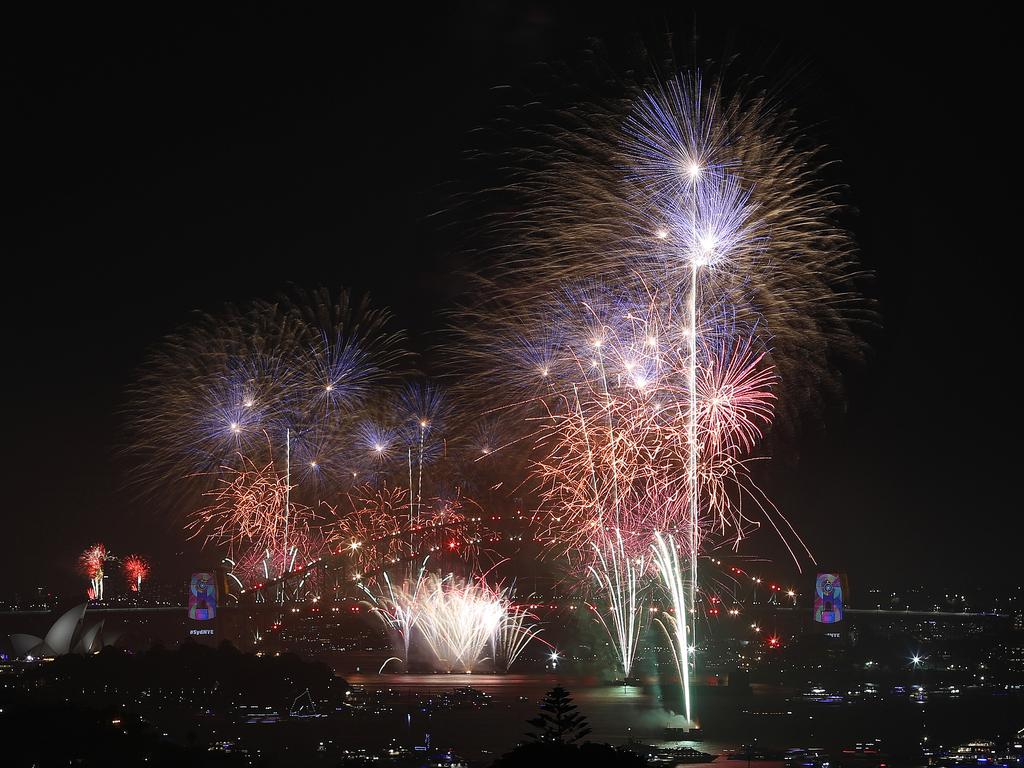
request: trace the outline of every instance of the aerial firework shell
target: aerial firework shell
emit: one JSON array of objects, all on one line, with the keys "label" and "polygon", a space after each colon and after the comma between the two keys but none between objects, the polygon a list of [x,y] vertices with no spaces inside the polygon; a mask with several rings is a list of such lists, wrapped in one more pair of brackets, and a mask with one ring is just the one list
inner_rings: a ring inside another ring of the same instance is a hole
[{"label": "aerial firework shell", "polygon": [[[190,513],[185,529],[194,537],[201,537],[205,543],[233,546],[244,545],[271,546],[276,539],[281,536],[286,502],[292,487],[273,461],[260,467],[245,455],[238,457],[238,467],[225,467],[217,476],[215,486],[203,494],[210,502]],[[291,501],[288,510],[292,526],[306,524],[314,516],[313,509]]]},{"label": "aerial firework shell", "polygon": [[136,592],[140,590],[143,582],[148,578],[150,571],[150,566],[148,560],[140,555],[133,554],[124,558],[122,562],[122,569],[125,580],[130,590]]},{"label": "aerial firework shell", "polygon": [[[473,248],[484,253],[478,271],[479,291],[455,322],[465,371],[479,373],[476,388],[493,404],[494,382],[505,381],[514,393],[524,372],[506,369],[491,340],[527,339],[535,359],[531,374],[546,367],[545,331],[555,324],[533,310],[570,284],[640,273],[650,285],[683,288],[688,278],[688,255],[714,239],[728,257],[700,272],[699,291],[711,301],[728,307],[735,327],[760,340],[782,384],[777,391],[777,418],[788,431],[837,391],[836,364],[861,358],[865,348],[858,331],[872,316],[857,288],[860,277],[850,236],[837,222],[843,208],[838,189],[823,181],[824,152],[799,133],[791,113],[779,109],[773,94],[741,87],[727,91],[723,79],[684,73],[665,80],[631,81],[602,71],[599,85],[555,86],[523,98],[527,106],[511,108],[494,129],[505,148],[478,152],[473,160],[493,168],[505,181],[487,192],[497,211],[479,218],[482,231]],[[694,185],[691,173],[698,168],[704,183]]]},{"label": "aerial firework shell", "polygon": [[386,390],[403,358],[402,335],[390,329],[391,318],[388,312],[371,308],[367,300],[353,300],[345,290],[336,295],[320,290],[307,294],[294,290],[279,302],[255,301],[244,307],[228,306],[219,314],[197,314],[190,323],[165,339],[145,363],[134,391],[130,417],[132,451],[139,460],[135,480],[146,490],[160,489],[162,497],[172,503],[210,488],[223,468],[241,468],[242,456],[262,466],[269,458],[268,449],[279,455],[285,451],[286,434],[298,478],[308,479],[313,487],[338,480],[351,464],[352,436],[367,404]]},{"label": "aerial firework shell", "polygon": [[105,545],[100,542],[89,547],[80,555],[79,562],[79,568],[82,574],[91,579],[102,578],[104,565],[108,557],[107,551]]}]

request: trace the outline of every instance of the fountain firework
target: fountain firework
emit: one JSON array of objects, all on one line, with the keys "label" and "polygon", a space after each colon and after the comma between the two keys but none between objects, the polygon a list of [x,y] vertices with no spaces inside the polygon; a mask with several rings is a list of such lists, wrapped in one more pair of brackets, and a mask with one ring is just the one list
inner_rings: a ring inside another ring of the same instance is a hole
[{"label": "fountain firework", "polygon": [[385,586],[383,590],[376,594],[360,579],[356,585],[368,596],[370,609],[377,615],[392,634],[402,654],[401,658],[408,670],[410,659],[409,653],[413,630],[419,618],[419,596],[426,572],[427,556],[419,567],[416,577],[396,587],[386,571],[382,573],[381,578]]}]

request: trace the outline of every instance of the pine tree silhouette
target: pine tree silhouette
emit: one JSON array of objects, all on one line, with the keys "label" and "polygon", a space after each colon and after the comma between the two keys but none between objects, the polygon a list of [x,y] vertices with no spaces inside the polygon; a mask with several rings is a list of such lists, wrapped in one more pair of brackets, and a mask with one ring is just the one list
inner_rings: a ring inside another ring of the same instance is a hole
[{"label": "pine tree silhouette", "polygon": [[577,742],[592,731],[585,717],[578,712],[568,691],[559,685],[544,695],[538,716],[526,722],[539,730],[535,733],[527,733],[528,737],[537,741],[570,744]]}]

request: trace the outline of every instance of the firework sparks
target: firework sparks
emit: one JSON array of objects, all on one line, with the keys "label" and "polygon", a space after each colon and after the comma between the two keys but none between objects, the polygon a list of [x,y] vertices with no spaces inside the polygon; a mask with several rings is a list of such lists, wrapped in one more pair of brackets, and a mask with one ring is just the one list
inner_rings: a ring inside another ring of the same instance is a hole
[{"label": "firework sparks", "polygon": [[420,617],[418,626],[423,638],[441,669],[448,671],[455,669],[471,672],[479,660],[484,648],[498,633],[506,613],[501,597],[482,583],[461,581],[450,575],[445,577],[429,576],[418,598]]},{"label": "firework sparks", "polygon": [[297,476],[312,493],[323,483],[340,483],[357,459],[352,450],[363,409],[392,381],[395,367],[402,361],[401,334],[390,332],[391,315],[354,299],[344,290],[335,297],[322,290],[309,294],[296,293],[276,302],[255,301],[245,308],[228,307],[220,315],[202,315],[166,341],[147,362],[136,390],[132,416],[135,452],[142,458],[138,481],[166,490],[168,483],[186,494],[207,491],[222,473],[241,467],[241,458],[263,466],[273,454],[288,450]]},{"label": "firework sparks", "polygon": [[692,642],[689,617],[692,603],[687,600],[687,586],[683,577],[681,564],[674,538],[670,534],[666,539],[660,532],[655,534],[656,540],[652,547],[654,561],[673,610],[671,614],[663,614],[665,621],[659,620],[669,639],[684,695],[684,713],[687,721],[692,723],[690,676]]},{"label": "firework sparks", "polygon": [[313,525],[317,517],[313,509],[290,500],[290,485],[286,476],[279,472],[273,463],[259,467],[243,455],[238,469],[227,468],[215,488],[204,494],[212,502],[190,514],[186,528],[193,537],[203,536],[204,542],[226,547],[232,555],[238,555],[236,571],[244,575],[247,584],[255,580],[265,581],[293,571],[296,565],[320,556],[322,545]]},{"label": "firework sparks", "polygon": [[103,594],[104,566],[108,558],[108,554],[105,545],[101,543],[90,545],[79,557],[79,571],[88,578],[90,585],[88,591],[89,599],[102,600]]},{"label": "firework sparks", "polygon": [[792,530],[753,482],[749,467],[782,407],[783,423],[796,423],[788,391],[812,392],[829,379],[831,358],[858,356],[864,347],[854,331],[860,315],[850,239],[833,221],[836,196],[818,180],[815,153],[795,140],[788,118],[773,111],[769,97],[727,97],[717,82],[683,74],[653,88],[625,86],[623,99],[557,113],[529,136],[531,157],[544,145],[543,162],[507,163],[512,175],[507,188],[521,201],[513,217],[488,221],[490,231],[517,245],[517,256],[485,272],[487,289],[462,317],[463,351],[480,380],[486,410],[514,430],[502,446],[524,454],[547,522],[542,538],[551,551],[568,556],[594,576],[609,612],[599,612],[628,676],[642,624],[637,598],[650,578],[657,577],[675,615],[665,621],[680,668],[687,717],[693,716],[688,681],[698,596],[697,561],[711,540],[737,542],[765,520],[787,539]]},{"label": "firework sparks", "polygon": [[537,617],[523,606],[516,606],[511,603],[511,594],[499,592],[498,596],[505,606],[504,614],[492,639],[492,646],[495,666],[507,671],[531,641],[538,639],[541,631],[537,623]]},{"label": "firework sparks", "polygon": [[546,382],[534,400],[534,414],[526,417],[533,428],[534,474],[540,481],[543,504],[554,512],[549,518],[548,542],[564,550],[588,549],[594,537],[622,536],[630,556],[646,556],[654,530],[676,530],[693,523],[693,498],[701,497],[704,508],[698,518],[698,531],[714,529],[740,537],[750,524],[733,500],[749,483],[742,457],[755,449],[772,419],[776,376],[748,338],[728,339],[722,331],[708,335],[707,345],[716,340],[717,347],[706,348],[691,387],[689,340],[680,326],[678,308],[648,294],[641,303],[619,290],[612,292],[590,288],[576,304],[562,303],[559,328],[576,330],[563,344],[564,364],[551,364]]},{"label": "firework sparks", "polygon": [[362,485],[345,495],[347,510],[329,507],[328,520],[322,528],[326,542],[333,552],[350,556],[355,574],[366,575],[381,572],[393,565],[431,555],[438,557],[452,556],[465,561],[471,566],[477,563],[481,550],[481,543],[486,535],[482,510],[458,491],[446,497],[436,497],[422,502],[423,512],[410,520],[410,494],[408,489],[385,484],[378,488]]},{"label": "firework sparks", "polygon": [[128,555],[122,562],[122,570],[126,581],[131,591],[136,592],[141,592],[143,582],[148,578],[150,571],[150,565],[147,559],[139,555]]},{"label": "firework sparks", "polygon": [[641,602],[641,598],[647,565],[643,558],[631,558],[627,556],[622,536],[617,532],[615,539],[603,546],[593,545],[597,555],[596,563],[589,567],[607,601],[609,620],[605,620],[600,609],[595,612],[614,644],[625,680],[630,680],[641,633],[645,625],[645,609]]},{"label": "firework sparks", "polygon": [[508,588],[489,586],[483,579],[463,581],[452,575],[442,576],[427,572],[425,559],[415,578],[396,585],[384,574],[384,588],[375,591],[365,585],[359,585],[368,597],[368,603],[396,639],[396,652],[401,652],[408,668],[411,641],[415,630],[429,652],[435,667],[447,672],[454,669],[470,672],[482,661],[481,655],[488,643],[492,649],[494,665],[508,669],[532,640],[538,637],[540,630],[534,622],[535,617],[524,608],[514,604],[514,591]]}]

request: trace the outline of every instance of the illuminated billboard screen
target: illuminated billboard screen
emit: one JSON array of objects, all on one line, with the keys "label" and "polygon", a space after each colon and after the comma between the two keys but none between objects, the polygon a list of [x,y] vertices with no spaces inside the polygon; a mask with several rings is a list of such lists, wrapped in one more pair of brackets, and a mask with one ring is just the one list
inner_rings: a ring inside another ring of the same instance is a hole
[{"label": "illuminated billboard screen", "polygon": [[188,618],[195,621],[204,621],[216,619],[218,594],[216,575],[211,572],[198,572],[192,574],[189,591],[188,606]]},{"label": "illuminated billboard screen", "polygon": [[845,596],[845,578],[843,574],[825,573],[817,575],[815,586],[814,605],[814,621],[823,624],[835,624],[840,622],[844,619]]}]

